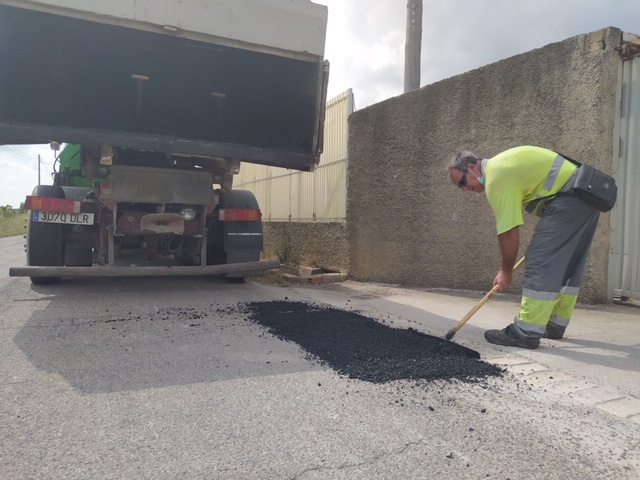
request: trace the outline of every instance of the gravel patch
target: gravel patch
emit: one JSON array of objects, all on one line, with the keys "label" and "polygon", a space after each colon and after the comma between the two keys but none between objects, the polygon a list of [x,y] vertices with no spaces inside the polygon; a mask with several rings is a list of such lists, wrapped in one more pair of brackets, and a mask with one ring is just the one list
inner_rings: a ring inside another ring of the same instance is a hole
[{"label": "gravel patch", "polygon": [[392,328],[360,314],[314,303],[290,301],[247,302],[250,320],[267,328],[270,333],[285,341],[294,342],[307,352],[309,359],[320,363],[347,377],[379,384],[393,381],[410,379],[475,381],[492,376],[501,376],[504,370],[479,359],[477,352],[449,341],[411,329]]}]

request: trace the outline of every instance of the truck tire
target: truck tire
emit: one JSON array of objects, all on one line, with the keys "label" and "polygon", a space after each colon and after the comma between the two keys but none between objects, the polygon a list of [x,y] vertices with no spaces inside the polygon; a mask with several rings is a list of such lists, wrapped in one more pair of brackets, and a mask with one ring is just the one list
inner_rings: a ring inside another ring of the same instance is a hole
[{"label": "truck tire", "polygon": [[[63,225],[59,224],[34,222],[32,214],[30,211],[27,221],[27,237],[26,242],[27,266],[62,266],[64,262],[64,251],[62,237],[62,233]],[[64,194],[61,188],[56,186],[52,186],[41,185],[35,187],[32,195],[59,198],[64,198]],[[57,283],[61,277],[31,277],[32,283],[37,285]]]},{"label": "truck tire", "polygon": [[[208,243],[210,247],[207,252],[207,264],[215,264],[240,263],[259,261],[263,246],[262,229],[262,221],[222,222],[214,220],[209,229],[212,233]],[[252,192],[243,190],[219,190],[220,202],[217,208],[240,209],[259,209],[258,203]],[[253,276],[258,272],[239,272],[226,274],[226,280],[231,283],[242,283],[247,276]]]}]

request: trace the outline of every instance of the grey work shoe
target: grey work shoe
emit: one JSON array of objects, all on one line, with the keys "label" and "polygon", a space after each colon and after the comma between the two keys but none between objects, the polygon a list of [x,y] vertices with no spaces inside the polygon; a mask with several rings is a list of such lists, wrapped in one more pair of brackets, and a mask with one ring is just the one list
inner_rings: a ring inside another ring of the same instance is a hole
[{"label": "grey work shoe", "polygon": [[556,325],[552,323],[548,323],[545,331],[543,335],[543,338],[553,339],[557,340],[562,339],[565,331],[566,327]]},{"label": "grey work shoe", "polygon": [[489,330],[485,331],[484,336],[489,343],[506,346],[513,346],[530,349],[537,349],[540,343],[540,340],[536,338],[523,338],[517,335],[517,334],[514,330],[513,324],[511,324],[502,330]]}]

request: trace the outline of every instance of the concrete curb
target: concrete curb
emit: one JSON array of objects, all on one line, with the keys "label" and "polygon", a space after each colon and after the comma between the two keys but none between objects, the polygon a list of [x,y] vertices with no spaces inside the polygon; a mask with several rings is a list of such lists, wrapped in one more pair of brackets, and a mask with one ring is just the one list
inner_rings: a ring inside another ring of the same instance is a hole
[{"label": "concrete curb", "polygon": [[280,267],[280,271],[285,279],[291,283],[295,283],[303,285],[316,285],[339,282],[347,280],[347,274],[343,273],[330,271],[320,268],[302,266],[298,267],[284,265]]}]

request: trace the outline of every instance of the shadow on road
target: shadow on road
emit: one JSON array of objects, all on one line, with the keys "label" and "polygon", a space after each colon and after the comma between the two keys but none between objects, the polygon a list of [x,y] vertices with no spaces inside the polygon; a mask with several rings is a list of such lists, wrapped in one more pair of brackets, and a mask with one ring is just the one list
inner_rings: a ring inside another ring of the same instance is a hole
[{"label": "shadow on road", "polygon": [[256,298],[260,291],[250,284],[230,285],[222,279],[180,277],[155,279],[70,279],[51,286],[32,286],[34,292],[46,296],[48,304],[37,298],[19,298],[13,301],[37,301],[37,310],[14,337],[14,342],[39,370],[63,376],[75,390],[87,395],[98,393],[156,388],[204,382],[216,382],[249,377],[287,374],[295,372],[322,369],[304,359],[304,355],[296,345],[280,341],[259,326],[248,321],[240,304],[248,297]]}]

